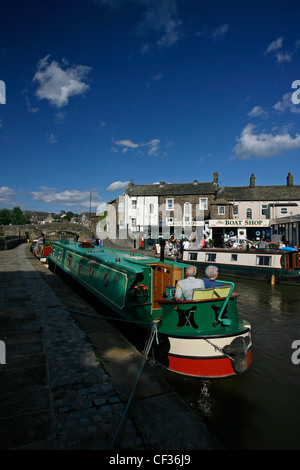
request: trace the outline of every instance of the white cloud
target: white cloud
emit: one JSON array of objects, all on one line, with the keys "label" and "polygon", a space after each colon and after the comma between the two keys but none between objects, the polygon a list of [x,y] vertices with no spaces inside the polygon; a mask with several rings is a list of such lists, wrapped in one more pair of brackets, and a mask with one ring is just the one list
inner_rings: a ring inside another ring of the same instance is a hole
[{"label": "white cloud", "polygon": [[266,54],[270,54],[270,53],[274,54],[276,58],[278,63],[289,62],[291,62],[293,56],[297,50],[300,46],[300,42],[298,39],[295,43],[292,50],[290,51],[283,51],[281,50],[283,46],[283,37],[280,37],[275,40],[269,44],[265,52]]},{"label": "white cloud", "polygon": [[[73,189],[69,190],[60,191],[60,192],[53,188],[42,187],[40,191],[31,191],[34,200],[40,201],[48,204],[59,205],[63,207],[69,206],[70,207],[75,207],[79,209],[82,209],[90,207],[90,203],[91,191],[81,191]],[[101,201],[101,199],[97,192],[93,191],[92,196],[91,207],[97,207]]]},{"label": "white cloud", "polygon": [[279,38],[270,43],[266,50],[266,53],[269,53],[277,50],[281,48],[282,47],[283,37],[279,37]]},{"label": "white cloud", "polygon": [[[93,0],[101,6],[106,5],[113,9],[124,6],[127,3],[136,4],[139,10],[142,11],[142,19],[136,26],[135,33],[141,36],[146,36],[149,32],[154,31],[159,37],[156,42],[156,45],[160,47],[170,47],[177,43],[178,41],[183,35],[181,31],[182,23],[179,17],[177,9],[177,0],[97,0]],[[150,46],[144,44],[142,51],[144,53],[148,51]]]},{"label": "white cloud", "polygon": [[249,117],[267,116],[269,114],[260,106],[254,106],[250,112],[248,114]]},{"label": "white cloud", "polygon": [[107,187],[107,191],[108,191],[112,192],[121,190],[127,187],[129,183],[129,181],[123,181],[125,182],[117,181],[111,184]]},{"label": "white cloud", "polygon": [[115,143],[120,146],[123,146],[127,148],[137,148],[141,145],[135,143],[130,140],[123,140],[119,141],[116,141]]},{"label": "white cloud", "polygon": [[11,197],[15,195],[15,191],[9,187],[3,186],[1,187],[0,188],[0,202],[3,203],[9,203],[11,199]]},{"label": "white cloud", "polygon": [[80,65],[69,66],[64,60],[62,66],[55,61],[49,62],[50,55],[47,55],[37,63],[37,70],[33,78],[33,81],[38,83],[38,87],[35,95],[40,99],[46,99],[53,105],[59,108],[68,104],[70,97],[78,95],[82,95],[89,89],[89,85],[84,81],[91,70],[91,67]]},{"label": "white cloud", "polygon": [[300,108],[298,105],[294,105],[292,101],[292,92],[287,92],[289,93],[284,94],[282,98],[282,100],[278,101],[273,107],[276,111],[280,112],[284,112],[289,111],[296,114],[300,113]]},{"label": "white cloud", "polygon": [[[135,143],[130,140],[126,140],[116,141],[115,144],[122,147],[122,153],[126,153],[130,150],[135,149],[142,151],[142,149],[146,148],[147,154],[150,156],[156,156],[159,154],[160,144],[161,143],[160,139],[153,139],[148,142],[142,143]],[[111,151],[116,152],[118,152],[117,148],[112,146]]]},{"label": "white cloud", "polygon": [[225,24],[217,28],[213,31],[211,36],[214,41],[217,41],[221,39],[227,32],[229,28],[229,25],[227,24]]},{"label": "white cloud", "polygon": [[252,156],[259,158],[266,158],[281,154],[281,153],[295,150],[300,148],[300,135],[296,134],[295,138],[291,137],[288,133],[285,133],[274,135],[266,133],[253,134],[254,126],[249,123],[242,132],[240,137],[237,140],[237,144],[233,149],[238,159],[243,160],[248,159]]}]

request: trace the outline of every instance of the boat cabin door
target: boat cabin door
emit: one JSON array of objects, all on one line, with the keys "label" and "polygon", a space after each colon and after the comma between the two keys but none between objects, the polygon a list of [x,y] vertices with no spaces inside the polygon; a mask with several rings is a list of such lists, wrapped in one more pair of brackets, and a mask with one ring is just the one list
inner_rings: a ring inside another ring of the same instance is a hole
[{"label": "boat cabin door", "polygon": [[158,301],[164,299],[164,295],[167,287],[172,285],[172,270],[169,266],[159,265],[152,266],[153,270],[153,309],[159,308],[159,304]]},{"label": "boat cabin door", "polygon": [[182,269],[176,267],[172,268],[171,266],[165,265],[152,265],[153,273],[152,272],[153,282],[153,288],[152,286],[153,296],[152,302],[153,304],[153,309],[160,308],[159,301],[165,299],[166,288],[172,286],[176,287],[177,282],[182,278]]},{"label": "boat cabin door", "polygon": [[299,255],[297,251],[293,251],[289,252],[284,255],[284,261],[285,267],[288,271],[289,270],[299,269]]}]

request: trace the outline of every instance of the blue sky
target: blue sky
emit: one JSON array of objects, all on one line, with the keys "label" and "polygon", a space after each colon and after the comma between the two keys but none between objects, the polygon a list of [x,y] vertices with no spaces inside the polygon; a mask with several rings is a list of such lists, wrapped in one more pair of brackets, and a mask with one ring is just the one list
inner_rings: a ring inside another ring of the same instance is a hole
[{"label": "blue sky", "polygon": [[255,174],[257,185],[284,185],[289,171],[294,174],[294,184],[300,184],[300,105],[297,92],[300,78],[300,53],[299,6],[293,1],[159,0],[41,0],[31,1],[10,0],[1,5],[0,54],[0,80],[6,84],[0,87],[0,207],[11,208],[18,204],[22,209],[52,212],[68,211],[81,212],[89,209],[91,193],[93,210],[122,193],[129,181],[140,184],[191,182],[195,179],[202,182],[211,182],[215,171],[219,172],[219,184],[226,186],[248,186],[251,173]]}]

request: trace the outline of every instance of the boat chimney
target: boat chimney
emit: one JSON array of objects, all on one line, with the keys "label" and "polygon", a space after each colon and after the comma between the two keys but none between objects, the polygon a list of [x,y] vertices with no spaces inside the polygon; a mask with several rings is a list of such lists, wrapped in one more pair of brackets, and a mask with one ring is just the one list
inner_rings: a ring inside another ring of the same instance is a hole
[{"label": "boat chimney", "polygon": [[289,187],[293,187],[293,176],[291,172],[289,172],[287,178],[287,186]]},{"label": "boat chimney", "polygon": [[255,177],[253,173],[252,174],[250,178],[250,188],[254,188],[255,186]]}]

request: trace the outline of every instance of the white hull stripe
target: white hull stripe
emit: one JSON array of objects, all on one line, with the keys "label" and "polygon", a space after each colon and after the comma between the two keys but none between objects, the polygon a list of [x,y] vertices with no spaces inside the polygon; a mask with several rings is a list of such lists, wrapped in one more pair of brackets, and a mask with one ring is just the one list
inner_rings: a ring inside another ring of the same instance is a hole
[{"label": "white hull stripe", "polygon": [[[227,345],[228,345],[237,337],[246,337],[250,335],[246,333],[247,334],[227,337],[217,338],[217,337],[206,340],[201,338],[193,339],[188,339],[172,337],[169,337],[170,347],[169,354],[174,356],[191,357],[199,357],[203,358],[205,357],[209,358],[214,357],[223,357],[224,353],[220,350]],[[249,346],[251,348],[251,342]]]}]

